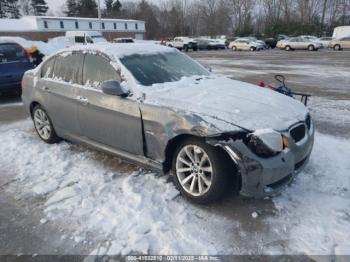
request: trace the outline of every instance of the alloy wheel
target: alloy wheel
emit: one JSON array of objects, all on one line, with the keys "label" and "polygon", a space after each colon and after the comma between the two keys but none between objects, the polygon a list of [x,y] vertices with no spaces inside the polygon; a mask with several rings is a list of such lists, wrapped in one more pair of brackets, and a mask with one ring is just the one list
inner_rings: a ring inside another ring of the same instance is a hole
[{"label": "alloy wheel", "polygon": [[213,169],[212,164],[207,154],[204,149],[196,145],[187,145],[182,148],[178,154],[176,160],[176,175],[183,189],[188,193],[193,196],[201,196],[205,194],[210,188],[212,183],[213,173]]},{"label": "alloy wheel", "polygon": [[41,109],[39,108],[35,110],[33,118],[34,118],[34,124],[36,129],[38,133],[42,139],[47,140],[50,138],[51,134],[51,127],[49,119],[45,112]]}]

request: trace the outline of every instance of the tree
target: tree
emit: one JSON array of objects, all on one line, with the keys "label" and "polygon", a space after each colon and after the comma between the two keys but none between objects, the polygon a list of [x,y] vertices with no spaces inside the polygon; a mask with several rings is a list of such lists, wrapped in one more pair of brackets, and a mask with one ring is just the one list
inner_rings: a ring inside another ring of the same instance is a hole
[{"label": "tree", "polygon": [[98,14],[97,5],[95,1],[96,0],[78,0],[77,7],[77,16],[84,17],[97,17]]},{"label": "tree", "polygon": [[19,0],[21,9],[23,15],[33,15],[33,11],[32,9],[31,2],[27,0]]},{"label": "tree", "polygon": [[1,0],[1,7],[2,11],[1,12],[3,13],[3,17],[12,18],[20,18],[21,14],[20,15],[19,9],[18,0]]},{"label": "tree", "polygon": [[41,16],[45,15],[48,10],[48,7],[46,2],[44,1],[46,0],[31,0],[31,4],[33,11],[34,15],[39,16]]},{"label": "tree", "polygon": [[67,0],[66,3],[67,11],[65,11],[65,14],[69,17],[73,17],[77,16],[78,10],[78,6],[76,0]]},{"label": "tree", "polygon": [[113,4],[113,0],[105,0],[105,6],[106,8],[104,12],[104,16],[107,17],[111,17],[112,13]]},{"label": "tree", "polygon": [[112,5],[113,13],[119,13],[121,8],[122,8],[122,5],[119,0],[115,0],[117,1],[114,1]]}]

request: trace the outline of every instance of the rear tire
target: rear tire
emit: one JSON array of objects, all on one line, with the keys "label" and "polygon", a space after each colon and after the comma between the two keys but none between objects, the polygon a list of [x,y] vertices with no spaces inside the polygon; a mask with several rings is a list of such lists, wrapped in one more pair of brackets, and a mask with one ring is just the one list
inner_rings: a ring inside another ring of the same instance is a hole
[{"label": "rear tire", "polygon": [[53,144],[58,142],[62,139],[57,136],[57,135],[54,129],[52,122],[45,109],[40,105],[36,105],[33,110],[32,115],[32,117],[35,129],[40,138],[45,142],[49,144]]},{"label": "rear tire", "polygon": [[189,48],[186,44],[183,49],[184,49],[185,52],[188,52],[189,50]]},{"label": "rear tire", "polygon": [[290,46],[288,44],[285,48],[286,51],[291,51],[292,50]]},{"label": "rear tire", "polygon": [[255,47],[250,47],[250,51],[253,52],[257,50]]},{"label": "rear tire", "polygon": [[237,47],[235,46],[233,46],[232,49],[232,51],[237,51]]},{"label": "rear tire", "polygon": [[198,204],[207,204],[221,199],[228,191],[234,178],[238,177],[235,172],[234,164],[228,156],[219,148],[214,147],[204,142],[202,139],[192,137],[182,141],[175,151],[172,163],[173,179],[175,185],[182,195],[191,201]]}]

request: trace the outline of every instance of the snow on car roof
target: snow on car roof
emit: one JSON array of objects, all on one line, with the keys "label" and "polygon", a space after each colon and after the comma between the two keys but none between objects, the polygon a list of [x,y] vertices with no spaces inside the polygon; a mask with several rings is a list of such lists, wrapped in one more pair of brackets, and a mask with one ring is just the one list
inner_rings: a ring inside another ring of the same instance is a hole
[{"label": "snow on car roof", "polygon": [[99,51],[108,55],[115,58],[122,58],[125,56],[133,55],[137,54],[141,55],[150,54],[154,54],[168,52],[174,52],[175,49],[168,47],[156,44],[142,43],[127,43],[129,44],[121,43],[96,43],[98,44],[78,45],[63,50],[68,51],[76,51],[80,50],[93,51]]}]

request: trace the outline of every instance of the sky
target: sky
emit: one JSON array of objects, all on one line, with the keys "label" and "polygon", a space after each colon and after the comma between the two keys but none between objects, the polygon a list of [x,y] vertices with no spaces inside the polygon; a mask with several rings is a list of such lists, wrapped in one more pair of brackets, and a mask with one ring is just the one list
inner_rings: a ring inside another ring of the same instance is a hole
[{"label": "sky", "polygon": [[[64,9],[65,11],[65,6],[66,0],[46,0],[47,4],[48,2],[49,10],[48,15],[63,15]],[[162,0],[149,0],[149,2],[156,3],[160,2]],[[101,5],[104,4],[104,0],[99,0],[101,1]],[[127,0],[137,2],[141,0],[139,0]],[[121,0],[121,3],[123,3],[123,0]]]}]

